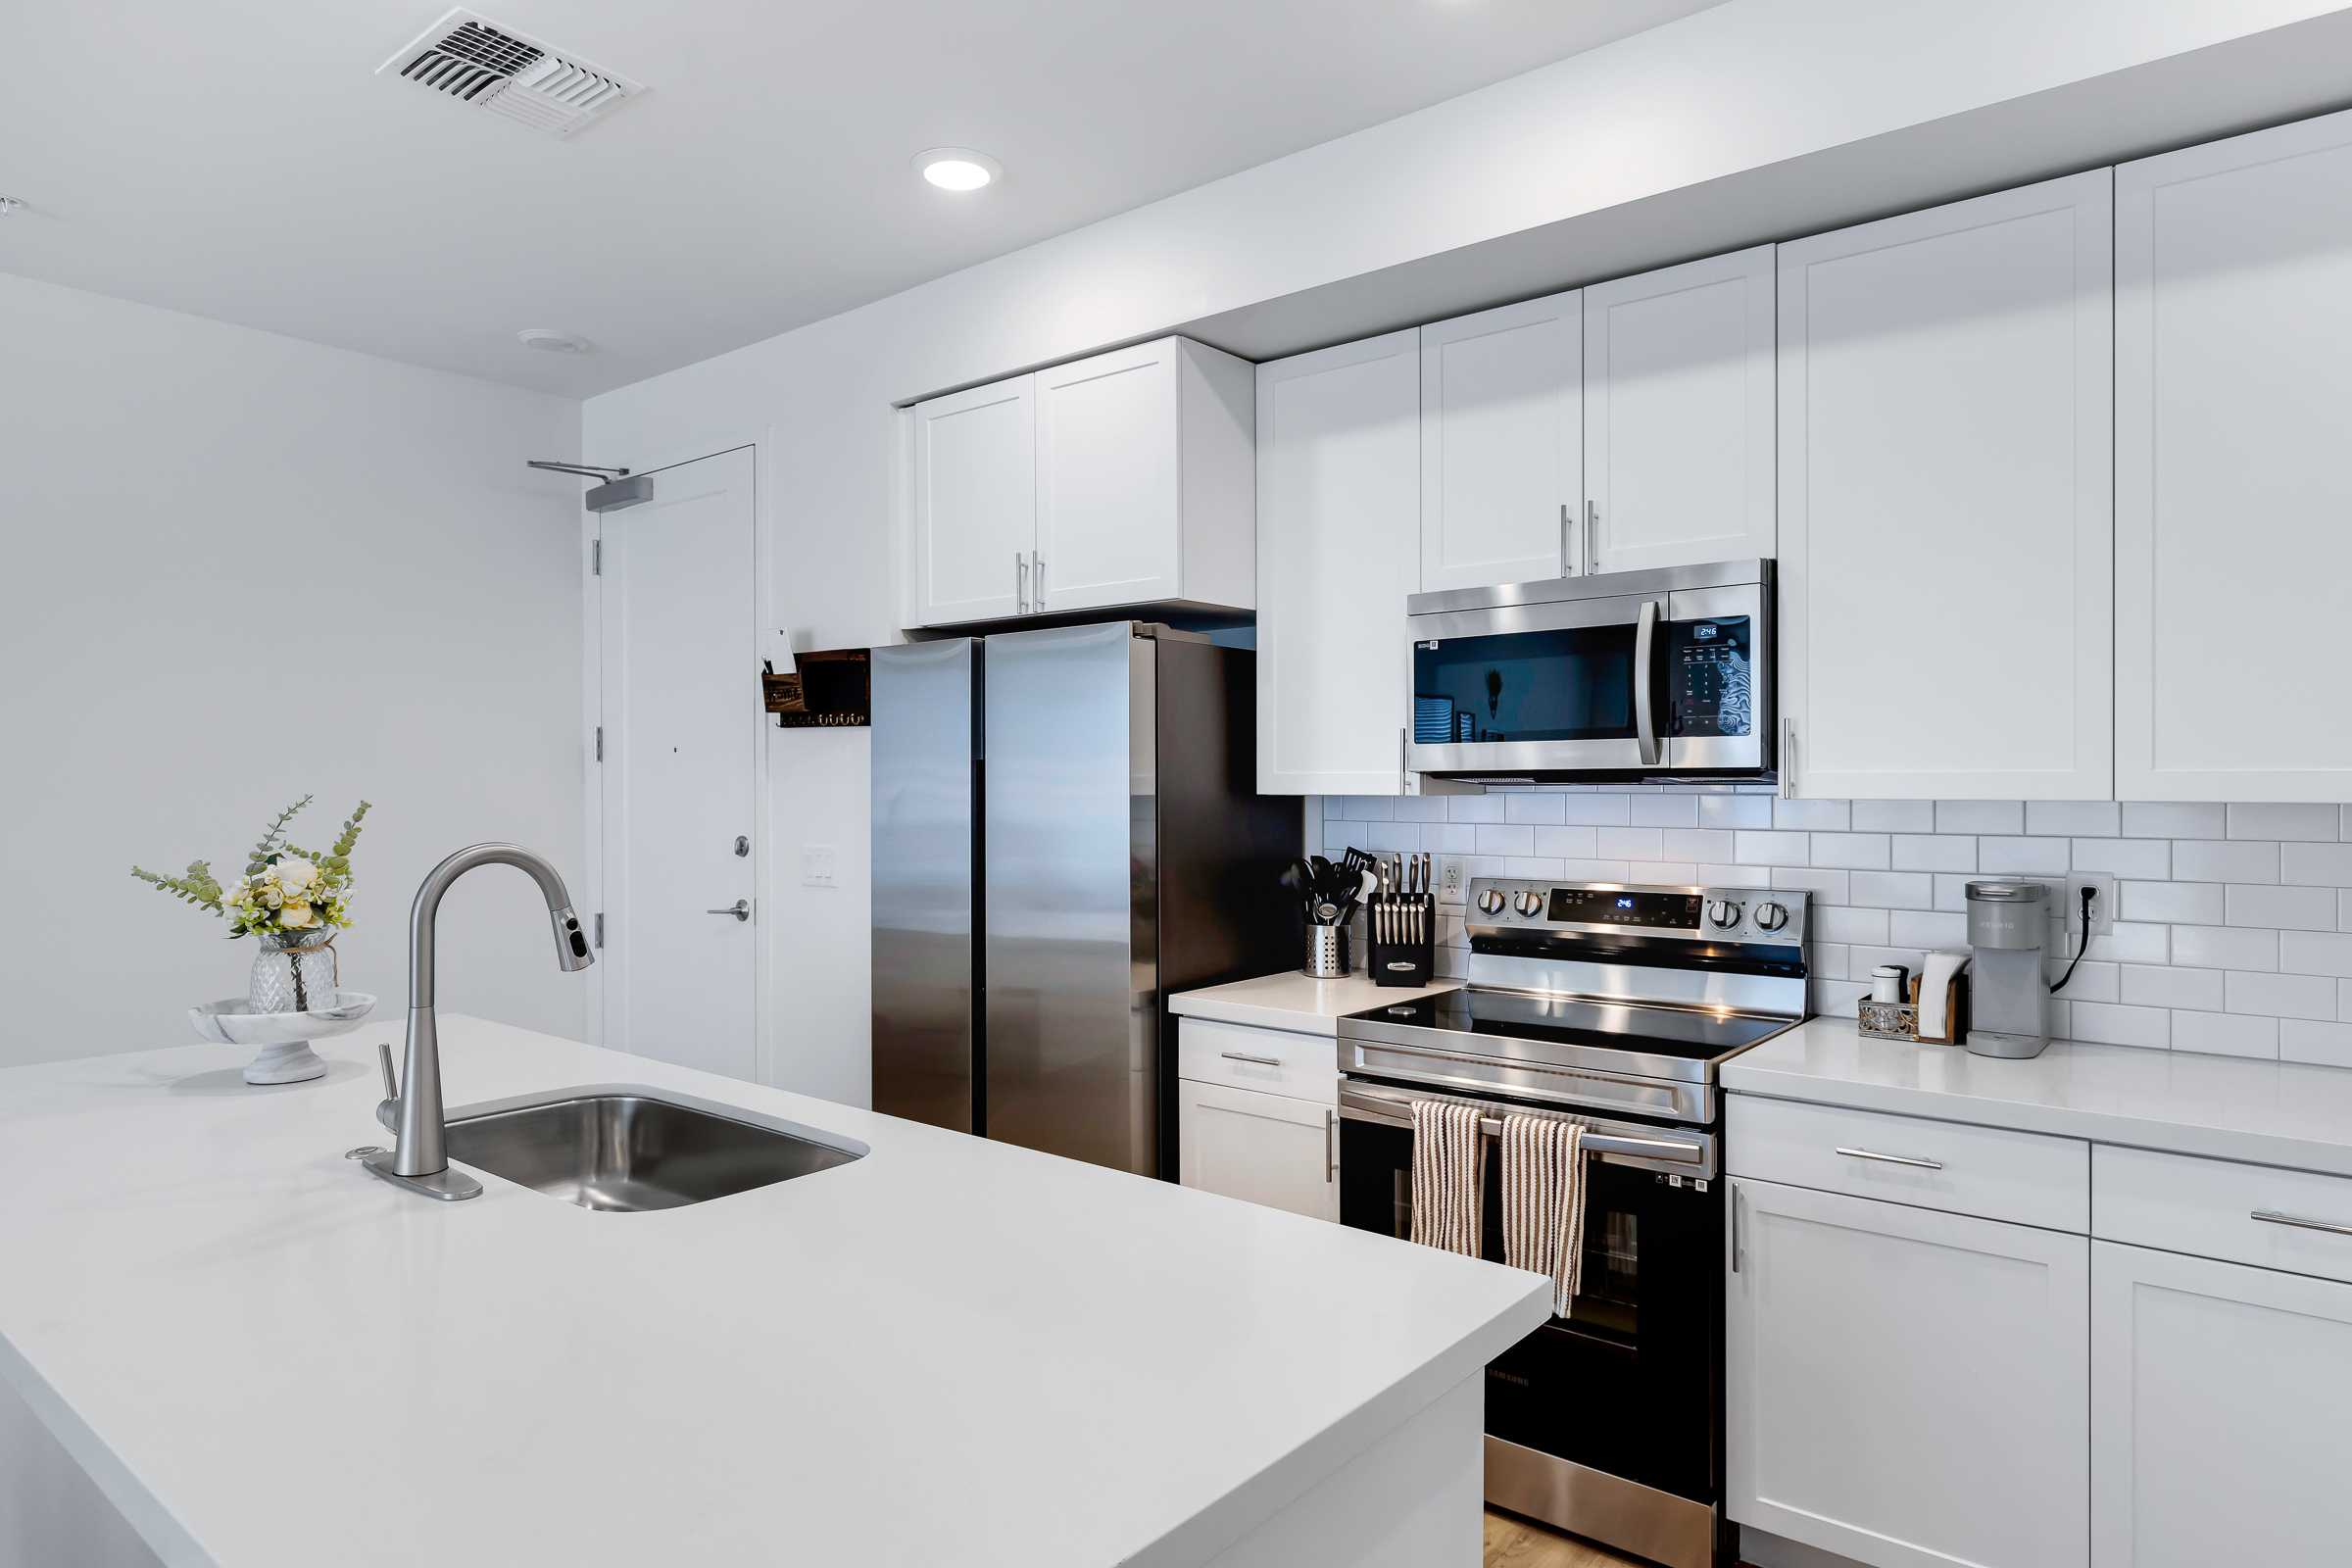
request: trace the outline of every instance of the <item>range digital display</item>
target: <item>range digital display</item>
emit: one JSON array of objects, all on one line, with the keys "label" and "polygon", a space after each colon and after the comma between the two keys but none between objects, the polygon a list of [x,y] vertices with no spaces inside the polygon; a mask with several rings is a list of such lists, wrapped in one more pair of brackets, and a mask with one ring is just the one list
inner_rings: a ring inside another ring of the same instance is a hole
[{"label": "range digital display", "polygon": [[1694,931],[1700,927],[1702,899],[1695,895],[1605,891],[1562,887],[1552,889],[1546,917],[1553,922],[1631,925]]}]

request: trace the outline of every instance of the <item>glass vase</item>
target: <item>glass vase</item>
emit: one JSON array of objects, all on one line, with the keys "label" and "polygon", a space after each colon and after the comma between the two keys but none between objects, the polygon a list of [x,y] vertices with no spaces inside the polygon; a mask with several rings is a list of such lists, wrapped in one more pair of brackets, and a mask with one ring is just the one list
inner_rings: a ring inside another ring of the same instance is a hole
[{"label": "glass vase", "polygon": [[248,1007],[254,1013],[300,1012],[333,1005],[338,987],[337,956],[331,946],[332,928],[257,935],[259,947],[250,972]]}]

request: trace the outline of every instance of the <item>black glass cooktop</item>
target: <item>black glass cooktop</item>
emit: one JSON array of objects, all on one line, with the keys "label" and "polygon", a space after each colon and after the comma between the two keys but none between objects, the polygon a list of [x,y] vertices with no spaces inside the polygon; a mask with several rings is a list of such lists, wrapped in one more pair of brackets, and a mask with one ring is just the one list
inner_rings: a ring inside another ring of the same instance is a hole
[{"label": "black glass cooktop", "polygon": [[1789,1020],[1728,1014],[1703,1010],[1616,1004],[1464,988],[1366,1009],[1349,1017],[1391,1026],[1492,1036],[1628,1052],[1706,1061],[1740,1050],[1788,1027]]}]

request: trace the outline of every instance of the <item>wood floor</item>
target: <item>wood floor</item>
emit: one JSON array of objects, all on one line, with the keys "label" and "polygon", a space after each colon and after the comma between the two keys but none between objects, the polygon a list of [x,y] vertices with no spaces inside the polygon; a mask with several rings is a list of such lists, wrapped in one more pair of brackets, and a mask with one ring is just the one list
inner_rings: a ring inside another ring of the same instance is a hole
[{"label": "wood floor", "polygon": [[1506,1513],[1489,1509],[1485,1516],[1484,1568],[1644,1568],[1636,1559],[1628,1558],[1592,1544],[1560,1534]]}]

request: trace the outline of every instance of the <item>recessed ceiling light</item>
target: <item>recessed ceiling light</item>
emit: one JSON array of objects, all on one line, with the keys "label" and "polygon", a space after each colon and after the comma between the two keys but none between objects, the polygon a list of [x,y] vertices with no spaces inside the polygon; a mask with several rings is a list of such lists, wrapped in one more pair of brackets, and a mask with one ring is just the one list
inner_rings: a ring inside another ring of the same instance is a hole
[{"label": "recessed ceiling light", "polygon": [[968,192],[985,187],[1001,177],[1003,171],[997,161],[982,153],[967,148],[938,147],[919,153],[913,161],[925,180],[935,186],[955,192]]},{"label": "recessed ceiling light", "polygon": [[543,352],[566,355],[583,355],[593,352],[594,346],[590,341],[578,335],[545,328],[533,328],[519,331],[516,338],[526,346]]}]

